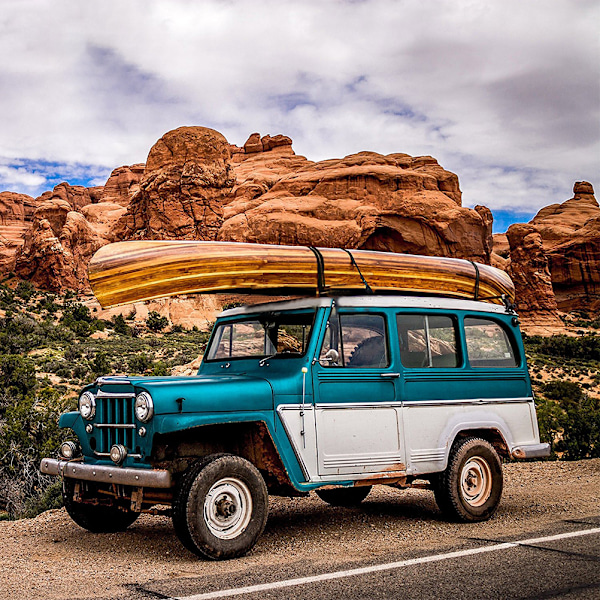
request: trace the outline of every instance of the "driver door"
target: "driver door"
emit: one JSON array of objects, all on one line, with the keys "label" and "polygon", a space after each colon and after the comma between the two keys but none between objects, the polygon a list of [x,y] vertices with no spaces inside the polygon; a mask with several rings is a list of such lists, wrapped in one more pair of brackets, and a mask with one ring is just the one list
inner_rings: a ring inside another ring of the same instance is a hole
[{"label": "driver door", "polygon": [[384,314],[341,312],[332,311],[320,354],[320,360],[314,365],[313,376],[315,400],[318,475],[323,476],[403,471],[405,467],[400,436],[402,415],[396,392],[399,374],[392,370],[387,322]]}]

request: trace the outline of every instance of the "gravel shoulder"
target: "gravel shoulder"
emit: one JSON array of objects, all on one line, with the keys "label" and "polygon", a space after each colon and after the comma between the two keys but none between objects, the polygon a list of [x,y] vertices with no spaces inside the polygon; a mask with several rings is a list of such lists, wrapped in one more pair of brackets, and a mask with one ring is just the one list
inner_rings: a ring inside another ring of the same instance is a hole
[{"label": "gravel shoulder", "polygon": [[224,578],[254,569],[267,574],[270,568],[288,568],[292,577],[300,564],[315,572],[328,571],[340,564],[386,561],[420,553],[439,551],[478,539],[499,540],[534,532],[550,524],[568,520],[584,520],[600,516],[600,458],[585,461],[514,463],[505,465],[505,487],[501,506],[493,520],[480,524],[445,523],[436,507],[431,492],[420,490],[401,491],[383,486],[375,487],[360,509],[333,509],[315,497],[291,499],[271,498],[269,521],[265,532],[252,552],[244,558],[218,563],[199,560],[180,545],[168,518],[143,515],[127,532],[116,534],[92,534],[74,525],[63,509],[45,512],[34,519],[0,523],[0,599],[26,598],[33,600],[85,599],[99,597],[140,598],[136,588],[171,579],[220,575]]}]

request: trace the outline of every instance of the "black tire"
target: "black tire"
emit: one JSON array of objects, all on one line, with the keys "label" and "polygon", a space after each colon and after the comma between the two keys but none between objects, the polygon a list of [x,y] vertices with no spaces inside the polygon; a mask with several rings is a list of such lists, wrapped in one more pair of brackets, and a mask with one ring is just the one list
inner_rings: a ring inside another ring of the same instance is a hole
[{"label": "black tire", "polygon": [[263,478],[258,470],[249,462],[241,457],[225,454],[217,454],[201,459],[186,471],[177,485],[173,509],[173,522],[175,530],[182,544],[191,551],[201,557],[216,560],[235,558],[246,554],[255,544],[265,527],[268,514],[268,492]]},{"label": "black tire", "polygon": [[360,486],[358,487],[337,488],[331,489],[315,490],[317,495],[324,501],[333,506],[342,507],[346,507],[357,506],[367,497],[373,486]]},{"label": "black tire", "polygon": [[75,485],[75,480],[68,478],[64,478],[63,483],[63,502],[68,514],[77,525],[93,533],[112,533],[125,531],[139,516],[139,513],[111,506],[86,504],[74,501],[73,497]]},{"label": "black tire", "polygon": [[456,442],[451,451],[447,469],[437,477],[434,483],[434,491],[436,502],[444,515],[454,520],[465,522],[475,522],[487,520],[496,512],[502,495],[503,484],[502,463],[496,451],[490,443],[482,439],[471,437]]}]

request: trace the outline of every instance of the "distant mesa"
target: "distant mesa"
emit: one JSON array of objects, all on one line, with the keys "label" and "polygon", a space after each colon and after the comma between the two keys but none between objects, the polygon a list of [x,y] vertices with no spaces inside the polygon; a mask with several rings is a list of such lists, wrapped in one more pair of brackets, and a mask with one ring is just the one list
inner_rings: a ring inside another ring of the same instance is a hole
[{"label": "distant mesa", "polygon": [[220,132],[204,127],[181,127],[165,134],[150,150],[146,163],[116,168],[104,186],[86,188],[63,183],[36,199],[9,192],[0,193],[0,272],[12,272],[44,289],[88,291],[87,265],[95,250],[108,243],[128,239],[194,239],[355,248],[465,258],[506,269],[515,281],[520,312],[557,321],[557,310],[598,307],[600,295],[600,210],[590,182],[576,182],[571,200],[543,208],[529,224],[512,225],[506,234],[492,236],[493,215],[487,207],[463,208],[458,176],[444,169],[434,157],[361,152],[344,157],[315,162],[294,153],[291,137],[251,134],[242,147],[230,144]]}]

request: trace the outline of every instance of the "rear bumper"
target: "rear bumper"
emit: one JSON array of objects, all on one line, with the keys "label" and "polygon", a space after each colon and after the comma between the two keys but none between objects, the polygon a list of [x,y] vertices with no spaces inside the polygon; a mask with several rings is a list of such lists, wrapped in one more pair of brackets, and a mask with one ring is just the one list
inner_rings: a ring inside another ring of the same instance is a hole
[{"label": "rear bumper", "polygon": [[511,452],[511,457],[517,459],[528,459],[548,457],[551,452],[549,443],[540,443],[540,444],[517,446]]},{"label": "rear bumper", "polygon": [[167,470],[126,468],[100,465],[88,465],[80,462],[64,461],[48,458],[43,458],[40,465],[40,471],[45,474],[62,476],[74,479],[104,483],[111,483],[138,487],[161,488],[168,488],[172,487],[171,473]]}]

